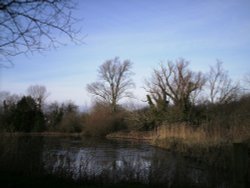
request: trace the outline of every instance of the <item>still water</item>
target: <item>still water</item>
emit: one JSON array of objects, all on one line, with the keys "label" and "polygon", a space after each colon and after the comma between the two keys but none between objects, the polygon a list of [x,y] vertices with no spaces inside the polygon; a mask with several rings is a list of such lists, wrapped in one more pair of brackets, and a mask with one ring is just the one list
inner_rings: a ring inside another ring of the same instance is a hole
[{"label": "still water", "polygon": [[161,184],[167,187],[177,187],[181,186],[190,187],[216,187],[220,188],[227,187],[231,187],[232,173],[228,170],[217,170],[208,167],[204,164],[198,163],[158,148],[153,147],[146,143],[133,141],[118,141],[102,139],[95,139],[79,137],[26,136],[13,136],[9,137],[4,137],[0,138],[0,172],[10,172],[18,174],[32,175],[37,174],[51,174],[83,181],[88,180],[104,181],[113,183],[120,182],[139,182],[147,184]]}]

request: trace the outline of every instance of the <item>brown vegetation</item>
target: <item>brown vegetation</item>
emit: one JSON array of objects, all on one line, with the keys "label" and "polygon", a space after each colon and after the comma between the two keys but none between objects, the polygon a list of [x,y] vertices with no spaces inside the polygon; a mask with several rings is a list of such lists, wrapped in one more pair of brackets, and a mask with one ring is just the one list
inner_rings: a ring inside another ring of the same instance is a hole
[{"label": "brown vegetation", "polygon": [[143,140],[147,140],[149,141],[154,139],[155,137],[155,135],[153,131],[118,131],[120,132],[116,132],[108,134],[106,137],[112,139],[130,139]]},{"label": "brown vegetation", "polygon": [[124,121],[124,117],[126,116],[124,111],[121,111],[114,113],[112,107],[97,103],[93,108],[92,112],[87,116],[86,121],[84,127],[84,134],[90,136],[104,136],[112,132],[118,131],[125,128],[126,126]]},{"label": "brown vegetation", "polygon": [[[115,133],[108,135],[108,138],[142,139],[149,139],[152,145],[157,146],[172,151],[181,153],[185,156],[197,159],[205,162],[211,165],[215,165],[219,167],[226,167],[232,159],[231,153],[232,153],[234,143],[245,143],[250,147],[250,95],[245,95],[236,101],[220,104],[209,104],[201,106],[196,106],[192,113],[193,122],[175,121],[168,121],[172,113],[165,113],[164,117],[167,119],[150,131],[141,131],[141,126],[137,130]],[[138,116],[138,112],[130,115],[136,117]],[[149,115],[148,111],[140,111],[140,113],[145,113]],[[135,118],[130,118],[130,120],[139,121]],[[145,123],[147,123],[147,119],[145,119]],[[142,126],[144,122],[140,122]]]}]

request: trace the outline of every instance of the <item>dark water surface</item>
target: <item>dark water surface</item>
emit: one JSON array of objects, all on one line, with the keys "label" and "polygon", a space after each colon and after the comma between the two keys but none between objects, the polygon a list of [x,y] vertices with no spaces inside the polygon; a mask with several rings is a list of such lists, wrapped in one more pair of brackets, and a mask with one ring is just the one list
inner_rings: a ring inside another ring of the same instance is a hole
[{"label": "dark water surface", "polygon": [[79,137],[63,137],[41,136],[13,136],[3,137],[0,137],[0,172],[18,175],[34,176],[35,175],[41,176],[47,174],[52,174],[59,177],[70,178],[75,181],[93,181],[109,183],[130,182],[138,182],[149,185],[159,184],[165,187],[216,187],[220,188],[229,187],[233,187],[233,174],[230,169],[218,170],[196,162],[189,160],[177,155],[158,148],[153,147],[146,143],[131,141],[117,141],[102,139],[98,139]]}]

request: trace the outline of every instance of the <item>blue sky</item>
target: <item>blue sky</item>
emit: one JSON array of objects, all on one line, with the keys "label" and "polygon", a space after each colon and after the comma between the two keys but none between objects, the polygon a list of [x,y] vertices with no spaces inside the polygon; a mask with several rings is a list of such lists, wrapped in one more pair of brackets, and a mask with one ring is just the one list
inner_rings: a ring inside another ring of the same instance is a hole
[{"label": "blue sky", "polygon": [[136,84],[135,96],[138,98],[137,102],[143,100],[145,93],[143,87],[144,79],[150,76],[153,68],[156,68],[161,61],[174,60],[182,57],[190,61],[190,68],[193,70],[207,72],[210,66],[215,64],[217,59],[223,61],[224,68],[228,70],[232,78],[239,79],[250,70],[250,0],[245,0],[160,0],[79,0],[79,4],[74,16],[83,19],[78,23],[82,30],[82,35],[85,36],[83,45],[75,45],[70,43],[65,46],[61,46],[57,49],[44,52],[42,54],[36,53],[27,56],[23,55],[13,58],[14,67],[9,69],[0,69],[0,90],[9,91],[12,93],[24,94],[28,86],[36,84],[45,85],[50,93],[48,100],[52,101],[56,100],[60,102],[67,100],[71,100],[80,106],[85,105],[90,103],[91,97],[86,91],[86,84],[90,83],[96,80],[97,74],[97,68],[106,60],[119,56],[121,60],[130,59],[133,63],[134,80]]}]

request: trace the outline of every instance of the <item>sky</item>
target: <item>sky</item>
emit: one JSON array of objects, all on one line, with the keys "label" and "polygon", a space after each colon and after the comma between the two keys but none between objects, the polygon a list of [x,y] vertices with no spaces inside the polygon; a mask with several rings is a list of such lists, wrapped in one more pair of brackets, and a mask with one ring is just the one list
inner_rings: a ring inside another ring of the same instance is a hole
[{"label": "sky", "polygon": [[144,80],[149,77],[152,71],[161,62],[183,58],[190,61],[190,70],[207,72],[210,66],[215,65],[217,59],[223,61],[223,66],[234,80],[241,79],[250,69],[250,0],[244,0],[79,0],[77,8],[74,12],[74,16],[81,19],[77,25],[81,28],[84,44],[78,45],[71,43],[52,50],[26,55],[20,55],[13,58],[14,67],[7,69],[0,69],[0,91],[7,91],[18,94],[25,94],[27,89],[31,85],[45,85],[50,95],[47,100],[61,102],[70,100],[81,106],[87,106],[91,103],[92,97],[86,90],[86,85],[97,80],[97,70],[100,65],[107,60],[118,56],[122,60],[129,59],[133,64],[132,71],[136,74],[132,77],[136,84],[134,103],[144,101],[146,93],[143,88]]}]

